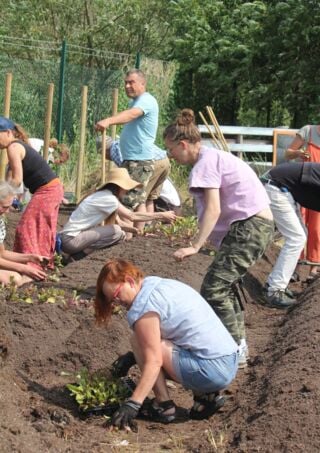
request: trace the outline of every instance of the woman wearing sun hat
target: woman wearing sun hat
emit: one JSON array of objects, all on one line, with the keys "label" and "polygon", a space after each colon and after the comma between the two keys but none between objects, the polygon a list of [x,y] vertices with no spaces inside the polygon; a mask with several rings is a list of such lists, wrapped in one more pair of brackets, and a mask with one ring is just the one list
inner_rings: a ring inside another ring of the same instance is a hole
[{"label": "woman wearing sun hat", "polygon": [[[132,212],[121,204],[121,201],[126,192],[139,186],[140,183],[131,179],[126,169],[122,168],[117,168],[109,171],[107,183],[83,199],[71,216],[61,232],[62,246],[62,250],[66,253],[70,254],[72,259],[76,260],[82,258],[89,253],[96,249],[102,249],[113,245],[125,239],[125,231],[132,232],[137,232],[129,222],[151,220],[165,220],[174,221],[176,216],[173,211],[152,214]],[[118,224],[100,225],[104,220],[108,221],[113,215]]]},{"label": "woman wearing sun hat", "polygon": [[19,187],[22,182],[29,189],[32,194],[32,198],[22,215],[16,230],[14,247],[14,251],[21,253],[41,255],[49,258],[49,267],[53,267],[53,256],[55,248],[56,232],[57,222],[59,207],[63,197],[63,188],[61,183],[48,164],[38,152],[31,147],[28,141],[28,135],[21,126],[15,123],[10,119],[4,117],[0,117],[0,149],[7,149],[8,160],[9,164],[8,180],[15,187]]}]

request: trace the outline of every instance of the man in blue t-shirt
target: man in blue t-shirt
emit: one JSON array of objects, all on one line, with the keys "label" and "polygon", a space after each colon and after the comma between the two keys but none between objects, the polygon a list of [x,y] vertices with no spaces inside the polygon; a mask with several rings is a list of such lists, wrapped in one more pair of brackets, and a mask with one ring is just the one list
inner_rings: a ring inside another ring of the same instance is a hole
[{"label": "man in blue t-shirt", "polygon": [[137,69],[133,69],[126,74],[125,81],[125,90],[127,95],[131,100],[129,104],[129,108],[115,115],[99,121],[95,126],[96,131],[102,131],[113,125],[120,124],[124,126],[120,136],[120,145],[123,157],[122,167],[126,168],[133,179],[141,182],[143,186],[128,192],[124,200],[126,205],[136,210],[141,212],[145,211],[145,204],[147,195],[145,190],[154,171],[154,145],[158,124],[158,116],[159,110],[157,101],[151,94],[146,91],[146,78],[143,72]]}]

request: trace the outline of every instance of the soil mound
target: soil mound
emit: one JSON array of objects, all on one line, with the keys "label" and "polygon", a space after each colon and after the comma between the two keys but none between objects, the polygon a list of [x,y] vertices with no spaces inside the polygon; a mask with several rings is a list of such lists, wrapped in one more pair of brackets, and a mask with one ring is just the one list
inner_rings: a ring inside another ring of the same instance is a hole
[{"label": "soil mound", "polygon": [[[204,273],[212,258],[204,254],[199,254],[182,263],[175,262],[172,257],[174,249],[165,238],[136,238],[136,239],[93,254],[62,269],[59,282],[37,284],[38,290],[54,287],[64,290],[67,296],[77,290],[84,302],[75,305],[18,301],[6,300],[5,291],[0,294],[0,420],[1,452],[35,453],[40,451],[71,452],[137,451],[146,452],[167,450],[193,452],[231,451],[240,452],[314,452],[320,450],[319,426],[320,396],[319,365],[320,307],[319,302],[320,280],[316,280],[308,287],[297,283],[294,288],[301,291],[298,305],[289,312],[269,309],[262,305],[261,288],[278,252],[274,245],[252,270],[244,282],[250,298],[246,306],[246,319],[250,352],[249,366],[243,371],[239,371],[237,378],[227,392],[228,400],[222,410],[208,421],[195,422],[187,419],[185,410],[191,406],[192,396],[176,384],[171,388],[172,397],[181,409],[181,423],[164,425],[139,420],[139,434],[105,431],[103,417],[84,418],[79,415],[76,405],[64,386],[74,379],[73,374],[85,367],[92,371],[109,367],[118,355],[128,350],[130,334],[124,313],[114,316],[108,330],[94,326],[92,303],[97,275],[106,259],[115,256],[131,260],[141,267],[146,274],[178,279],[199,290]],[[14,224],[16,217],[9,218],[9,232]]]}]

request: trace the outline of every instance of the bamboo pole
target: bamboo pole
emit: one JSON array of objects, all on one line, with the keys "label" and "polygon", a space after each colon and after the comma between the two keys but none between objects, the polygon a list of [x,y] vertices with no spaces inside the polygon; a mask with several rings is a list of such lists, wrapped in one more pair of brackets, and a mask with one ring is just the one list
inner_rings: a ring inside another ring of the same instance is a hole
[{"label": "bamboo pole", "polygon": [[102,141],[101,146],[102,144],[101,153],[102,171],[101,178],[101,182],[102,186],[105,182],[106,180],[106,130],[103,130],[102,135]]},{"label": "bamboo pole", "polygon": [[224,150],[229,152],[229,148],[227,143],[221,130],[219,125],[212,108],[209,106],[206,107],[209,116],[214,126],[219,139],[222,145]]},{"label": "bamboo pole", "polygon": [[202,112],[199,112],[200,117],[203,122],[207,128],[209,133],[211,136],[212,140],[214,144],[214,145],[218,147],[218,149],[222,149],[222,146],[217,139],[214,134],[212,130],[206,120]]},{"label": "bamboo pole", "polygon": [[78,159],[77,177],[76,184],[76,200],[77,204],[80,201],[81,193],[82,178],[83,168],[84,155],[85,151],[86,129],[87,109],[88,87],[83,85],[82,90],[82,94],[81,98],[82,98],[81,108],[80,131],[79,156]]},{"label": "bamboo pole", "polygon": [[54,85],[55,84],[51,83],[48,86],[48,91],[46,108],[45,127],[43,151],[43,158],[47,161],[48,161],[49,149],[49,144],[51,132],[51,127],[52,113],[53,101]]},{"label": "bamboo pole", "polygon": [[[4,110],[4,117],[9,117],[10,113],[11,94],[12,78],[12,73],[8,73],[6,74],[5,85]],[[0,181],[4,181],[5,180],[6,168],[8,161],[7,153],[6,149],[1,150],[0,165]]]}]

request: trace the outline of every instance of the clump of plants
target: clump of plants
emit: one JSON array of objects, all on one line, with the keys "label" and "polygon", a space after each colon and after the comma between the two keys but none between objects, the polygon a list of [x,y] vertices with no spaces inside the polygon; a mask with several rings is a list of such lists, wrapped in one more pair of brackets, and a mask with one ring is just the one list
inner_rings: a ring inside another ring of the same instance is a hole
[{"label": "clump of plants", "polygon": [[77,384],[67,384],[66,386],[70,393],[74,397],[81,411],[86,411],[93,408],[102,407],[108,405],[115,406],[121,404],[125,399],[129,397],[132,392],[124,382],[120,379],[109,378],[100,372],[97,372],[90,374],[87,369],[83,369],[80,373],[76,375],[77,380]]},{"label": "clump of plants", "polygon": [[188,244],[195,235],[198,228],[198,224],[196,216],[190,216],[178,218],[175,222],[171,224],[167,224],[157,223],[149,227],[147,231],[148,232],[161,234],[165,236],[169,239],[171,243],[181,243],[184,245]]},{"label": "clump of plants", "polygon": [[73,290],[71,294],[62,289],[53,287],[47,287],[47,286],[40,288],[32,284],[19,288],[15,283],[13,277],[10,281],[9,285],[1,287],[0,293],[6,300],[14,302],[22,302],[32,304],[36,302],[41,304],[46,303],[63,305],[69,308],[78,307],[83,305],[88,306],[92,305],[92,300],[81,299],[76,290]]}]

